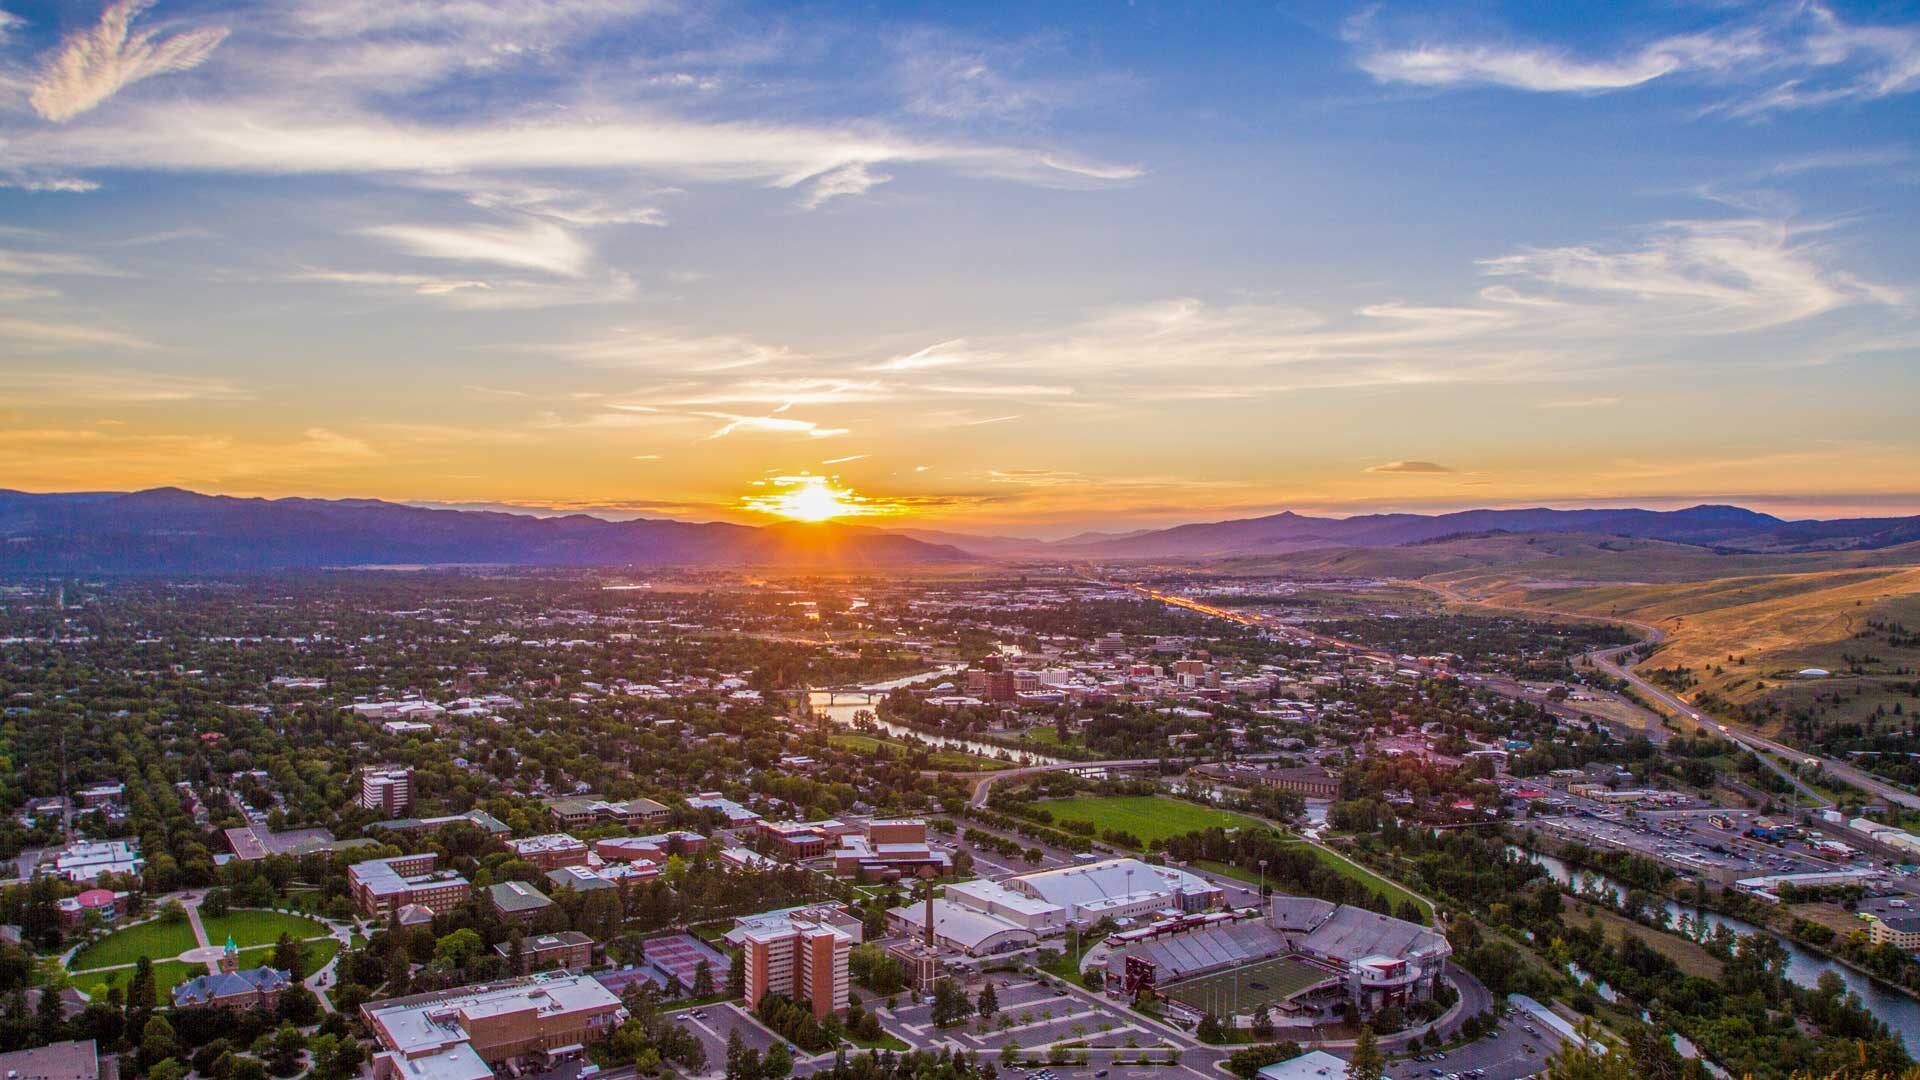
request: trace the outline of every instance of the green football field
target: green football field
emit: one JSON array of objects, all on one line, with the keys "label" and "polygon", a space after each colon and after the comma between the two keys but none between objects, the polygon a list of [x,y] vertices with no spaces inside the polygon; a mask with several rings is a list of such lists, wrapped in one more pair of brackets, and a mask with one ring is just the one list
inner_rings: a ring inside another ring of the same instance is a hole
[{"label": "green football field", "polygon": [[1166,996],[1201,1011],[1224,1017],[1251,1014],[1262,1002],[1272,1007],[1312,985],[1333,976],[1324,969],[1293,957],[1280,957],[1160,987]]}]

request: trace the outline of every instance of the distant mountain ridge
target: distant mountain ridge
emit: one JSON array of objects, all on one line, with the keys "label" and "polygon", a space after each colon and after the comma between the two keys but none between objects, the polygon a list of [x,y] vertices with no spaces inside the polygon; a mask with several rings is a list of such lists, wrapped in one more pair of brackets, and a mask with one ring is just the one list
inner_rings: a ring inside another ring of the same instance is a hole
[{"label": "distant mountain ridge", "polygon": [[974,547],[963,534],[941,533],[943,542],[984,555],[1109,559],[1174,559],[1272,554],[1323,548],[1374,548],[1429,543],[1451,537],[1497,533],[1595,534],[1664,541],[1726,551],[1758,553],[1833,550],[1871,550],[1920,540],[1920,517],[1794,522],[1735,506],[1704,505],[1673,511],[1634,509],[1481,509],[1434,515],[1399,513],[1364,515],[1342,519],[1312,517],[1288,511],[1262,517],[1193,524],[1111,536],[1088,534],[1052,542],[1032,542],[1023,550],[1003,538],[991,538],[988,546]]},{"label": "distant mountain ridge", "polygon": [[0,489],[0,573],[211,573],[343,566],[481,564],[544,566],[785,565],[815,567],[875,567],[968,561],[976,557],[955,548],[878,531],[835,524],[750,526],[653,520],[613,521],[582,515],[535,517],[498,512],[428,509],[375,500],[245,499],[162,488],[126,493],[35,494]]},{"label": "distant mountain ridge", "polygon": [[1920,541],[1920,517],[1792,521],[1734,506],[1704,505],[1676,511],[1633,509],[1482,509],[1435,515],[1388,513],[1337,519],[1286,513],[1125,533],[1087,533],[1052,542],[911,528],[885,530],[845,525],[785,523],[762,526],[656,520],[613,521],[580,514],[544,518],[496,511],[426,508],[367,499],[247,499],[160,488],[139,491],[36,494],[0,489],[0,573],[203,573],[375,565],[656,566],[779,566],[859,569],[975,561],[1184,559],[1273,556],[1305,551],[1402,547],[1499,534],[1577,534],[1659,541],[1724,553],[1755,554],[1874,550]]}]

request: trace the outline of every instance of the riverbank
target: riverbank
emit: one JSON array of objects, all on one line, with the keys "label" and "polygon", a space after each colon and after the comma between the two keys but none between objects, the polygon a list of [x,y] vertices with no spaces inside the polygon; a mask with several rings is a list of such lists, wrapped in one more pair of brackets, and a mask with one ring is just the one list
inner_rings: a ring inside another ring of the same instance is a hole
[{"label": "riverbank", "polygon": [[[1725,901],[1725,890],[1707,890],[1703,901],[1700,890],[1676,877],[1657,894],[1670,903],[1747,923],[1799,948],[1818,955],[1853,972],[1886,990],[1920,1003],[1920,990],[1901,985],[1863,966],[1845,955],[1792,933],[1790,929],[1775,925],[1775,916],[1784,913],[1786,909],[1760,904],[1729,905]],[[1587,872],[1605,874],[1606,870],[1592,867],[1569,858],[1564,844],[1562,850],[1548,853]]]}]

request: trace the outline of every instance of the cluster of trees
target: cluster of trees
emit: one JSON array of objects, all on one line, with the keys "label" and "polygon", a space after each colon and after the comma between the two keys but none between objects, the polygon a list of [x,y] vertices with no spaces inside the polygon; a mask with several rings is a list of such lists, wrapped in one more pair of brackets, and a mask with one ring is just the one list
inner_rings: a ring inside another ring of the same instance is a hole
[{"label": "cluster of trees", "polygon": [[1912,1064],[1898,1039],[1833,977],[1808,990],[1786,980],[1787,953],[1778,940],[1763,933],[1739,938],[1724,958],[1718,979],[1686,975],[1673,960],[1631,934],[1614,943],[1597,922],[1560,927],[1548,946],[1549,956],[1565,956],[1613,988],[1618,995],[1684,1034],[1732,1072],[1764,1079],[1810,1071],[1821,1073],[1849,1068],[1861,1071],[1901,1069]]},{"label": "cluster of trees", "polygon": [[1242,829],[1230,834],[1217,826],[1170,839],[1167,843],[1167,855],[1178,861],[1206,860],[1226,863],[1249,872],[1257,872],[1264,861],[1266,881],[1277,890],[1353,905],[1422,922],[1426,915],[1416,907],[1404,905],[1409,910],[1397,913],[1391,899],[1329,865],[1304,845],[1288,842],[1281,834],[1265,830]]},{"label": "cluster of trees", "polygon": [[649,982],[642,980],[632,985],[623,996],[623,1002],[630,1014],[610,1040],[610,1052],[615,1062],[631,1064],[643,1075],[656,1075],[666,1063],[681,1066],[689,1073],[705,1072],[708,1064],[705,1046],[691,1031],[661,1014],[658,994]]},{"label": "cluster of trees", "polygon": [[815,1053],[823,1052],[838,1043],[838,1033],[827,1029],[814,1015],[812,1009],[804,1002],[798,1002],[777,993],[767,993],[756,1003],[755,1013],[766,1026],[784,1038],[805,1050]]}]

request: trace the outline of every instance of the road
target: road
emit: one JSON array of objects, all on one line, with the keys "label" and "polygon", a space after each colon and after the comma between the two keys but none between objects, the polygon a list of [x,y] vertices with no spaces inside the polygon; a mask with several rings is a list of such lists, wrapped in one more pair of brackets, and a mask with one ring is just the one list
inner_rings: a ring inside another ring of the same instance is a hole
[{"label": "road", "polygon": [[1140,768],[1159,765],[1163,763],[1186,764],[1190,759],[1182,758],[1157,758],[1153,759],[1134,759],[1066,762],[1039,766],[1028,766],[994,772],[982,776],[977,780],[970,801],[970,806],[981,807],[986,805],[993,784],[1003,779],[1015,779],[1044,773],[1073,771],[1104,768]]},{"label": "road", "polygon": [[[1833,802],[1806,785],[1768,754],[1776,754],[1792,761],[1817,763],[1822,771],[1863,791],[1904,807],[1920,809],[1920,797],[1868,774],[1845,762],[1812,754],[1732,725],[1715,725],[1720,732],[1754,753],[1764,764],[1824,808]],[[1599,670],[1627,682],[1648,699],[1693,719],[1705,723],[1689,703],[1643,678],[1629,666],[1619,661],[1634,645],[1589,654],[1589,658]],[[1628,623],[1650,632],[1649,643],[1656,644],[1666,636],[1658,627],[1637,623]]]}]

